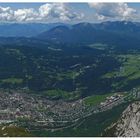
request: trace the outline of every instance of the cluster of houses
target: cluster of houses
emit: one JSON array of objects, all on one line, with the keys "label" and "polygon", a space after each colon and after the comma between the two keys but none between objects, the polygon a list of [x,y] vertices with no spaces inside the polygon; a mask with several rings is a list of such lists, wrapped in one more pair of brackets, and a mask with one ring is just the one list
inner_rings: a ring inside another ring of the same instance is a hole
[{"label": "cluster of houses", "polygon": [[23,120],[33,121],[34,125],[41,125],[42,123],[47,124],[48,127],[57,125],[62,126],[63,124],[57,122],[67,122],[70,120],[74,120],[75,118],[79,118],[83,111],[84,106],[81,100],[66,102],[62,100],[54,101],[48,100],[47,98],[39,96],[22,93],[15,93],[15,92],[11,94],[9,93],[4,93],[0,92],[0,123],[14,122],[18,120],[20,120],[25,121]]},{"label": "cluster of houses", "polygon": [[[0,123],[14,122],[19,119],[26,120],[33,124],[31,125],[41,126],[45,125],[45,127],[53,128],[58,127],[65,127],[65,125],[69,124],[70,121],[74,123],[74,120],[79,120],[79,118],[83,118],[85,116],[92,114],[92,112],[98,112],[96,108],[93,107],[92,109],[87,108],[84,104],[83,100],[82,99],[75,101],[68,102],[61,100],[56,100],[51,101],[44,97],[28,94],[22,93],[15,93],[15,92],[11,94],[7,93],[4,93],[0,92]],[[117,93],[107,97],[104,101],[99,104],[100,108],[105,108],[105,110],[108,108],[118,104],[123,100],[124,96],[125,95],[121,93]]]},{"label": "cluster of houses", "polygon": [[121,99],[123,99],[121,98],[125,95],[121,94],[115,94],[113,95],[105,98],[107,99],[105,101],[100,103],[100,106],[103,107],[107,106]]}]

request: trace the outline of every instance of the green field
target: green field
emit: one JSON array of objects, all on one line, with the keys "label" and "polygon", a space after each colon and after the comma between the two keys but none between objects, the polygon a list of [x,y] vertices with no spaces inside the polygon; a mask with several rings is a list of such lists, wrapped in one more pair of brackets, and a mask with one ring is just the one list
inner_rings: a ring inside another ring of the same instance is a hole
[{"label": "green field", "polygon": [[0,83],[7,84],[21,84],[23,81],[23,79],[19,78],[6,78],[8,79],[4,79],[0,80]]},{"label": "green field", "polygon": [[119,55],[117,58],[122,64],[120,68],[120,69],[107,73],[103,76],[106,78],[119,77],[127,77],[128,80],[132,80],[140,78],[140,56],[139,54],[135,55],[128,54],[126,55]]},{"label": "green field", "polygon": [[72,100],[78,98],[79,98],[80,94],[77,93],[76,95],[74,92],[68,92],[63,90],[57,89],[55,90],[50,90],[44,91],[43,90],[42,95],[44,95],[50,98],[51,100],[51,98],[54,99],[58,99],[59,98],[67,100]]},{"label": "green field", "polygon": [[71,79],[75,79],[78,75],[79,77],[80,73],[75,71],[67,71],[69,72],[58,73],[56,77],[58,80]]},{"label": "green field", "polygon": [[84,99],[85,104],[89,106],[90,106],[93,105],[91,106],[96,105],[106,100],[106,97],[108,97],[114,94],[109,93],[111,94],[100,95],[96,95],[90,96]]}]

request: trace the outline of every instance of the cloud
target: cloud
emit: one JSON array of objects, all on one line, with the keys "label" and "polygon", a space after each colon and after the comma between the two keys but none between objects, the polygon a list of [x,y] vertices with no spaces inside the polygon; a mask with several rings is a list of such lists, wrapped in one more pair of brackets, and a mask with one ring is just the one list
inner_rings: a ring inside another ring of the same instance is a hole
[{"label": "cloud", "polygon": [[40,16],[45,19],[46,18],[59,18],[61,20],[65,20],[63,21],[68,20],[77,19],[82,18],[82,15],[81,14],[77,14],[77,13],[70,10],[65,4],[61,3],[55,3],[51,4],[47,3],[47,4],[40,6],[39,11]]},{"label": "cloud", "polygon": [[19,22],[26,21],[32,21],[36,19],[39,15],[38,14],[34,9],[30,8],[31,9],[19,9],[15,11],[14,12],[14,20]]},{"label": "cloud", "polygon": [[33,8],[24,9],[20,9],[14,10],[12,8],[8,7],[0,7],[0,21],[7,22],[13,21],[14,22],[24,22],[41,21],[56,20],[68,21],[73,20],[79,19],[83,18],[83,14],[80,14],[75,12],[69,8],[66,4],[60,3],[47,3],[45,4],[40,6],[37,10]]},{"label": "cloud", "polygon": [[3,8],[5,7],[0,7],[0,20],[3,21],[9,20],[9,21],[13,20],[13,16],[14,14],[13,10],[9,7]]},{"label": "cloud", "polygon": [[90,7],[95,9],[97,18],[100,20],[109,19],[116,19],[125,20],[130,19],[134,16],[136,15],[137,11],[134,9],[128,6],[127,3],[89,3],[89,5]]}]

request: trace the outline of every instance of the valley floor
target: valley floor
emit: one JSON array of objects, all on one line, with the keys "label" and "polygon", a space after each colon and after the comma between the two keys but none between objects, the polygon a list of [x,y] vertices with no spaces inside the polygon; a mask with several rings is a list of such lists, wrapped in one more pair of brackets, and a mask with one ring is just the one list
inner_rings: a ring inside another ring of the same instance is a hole
[{"label": "valley floor", "polygon": [[104,112],[113,108],[120,105],[136,99],[138,98],[139,90],[134,89],[136,90],[133,90],[129,93],[124,92],[120,93],[113,93],[105,95],[96,95],[77,100],[73,101],[55,100],[50,100],[43,96],[37,95],[27,94],[23,92],[21,93],[15,91],[9,92],[11,93],[5,92],[0,91],[0,122],[1,126],[16,126],[21,127],[33,132],[34,131],[40,131],[40,130],[44,131],[44,130],[53,132],[78,127],[84,123],[90,116]]}]

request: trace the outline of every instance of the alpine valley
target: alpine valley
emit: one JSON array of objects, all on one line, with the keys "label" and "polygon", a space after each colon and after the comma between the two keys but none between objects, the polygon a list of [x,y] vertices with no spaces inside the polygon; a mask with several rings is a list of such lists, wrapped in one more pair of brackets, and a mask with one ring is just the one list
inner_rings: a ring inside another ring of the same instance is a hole
[{"label": "alpine valley", "polygon": [[[137,117],[130,127],[132,127],[134,132],[129,133],[130,129],[125,127],[128,125],[126,123],[134,116],[131,114],[136,113],[134,109],[139,110],[140,88],[140,22],[120,21],[106,21],[108,22],[96,23],[88,23],[82,22],[78,24],[51,23],[49,24],[36,23],[28,24],[0,24],[0,110],[0,136],[97,136],[127,136],[127,134],[140,136],[139,127],[133,127],[140,119],[140,115],[138,113]],[[121,125],[121,121],[125,122],[123,126]],[[131,111],[130,116],[125,114],[129,114],[129,109]],[[131,106],[133,107],[132,111]]]}]

